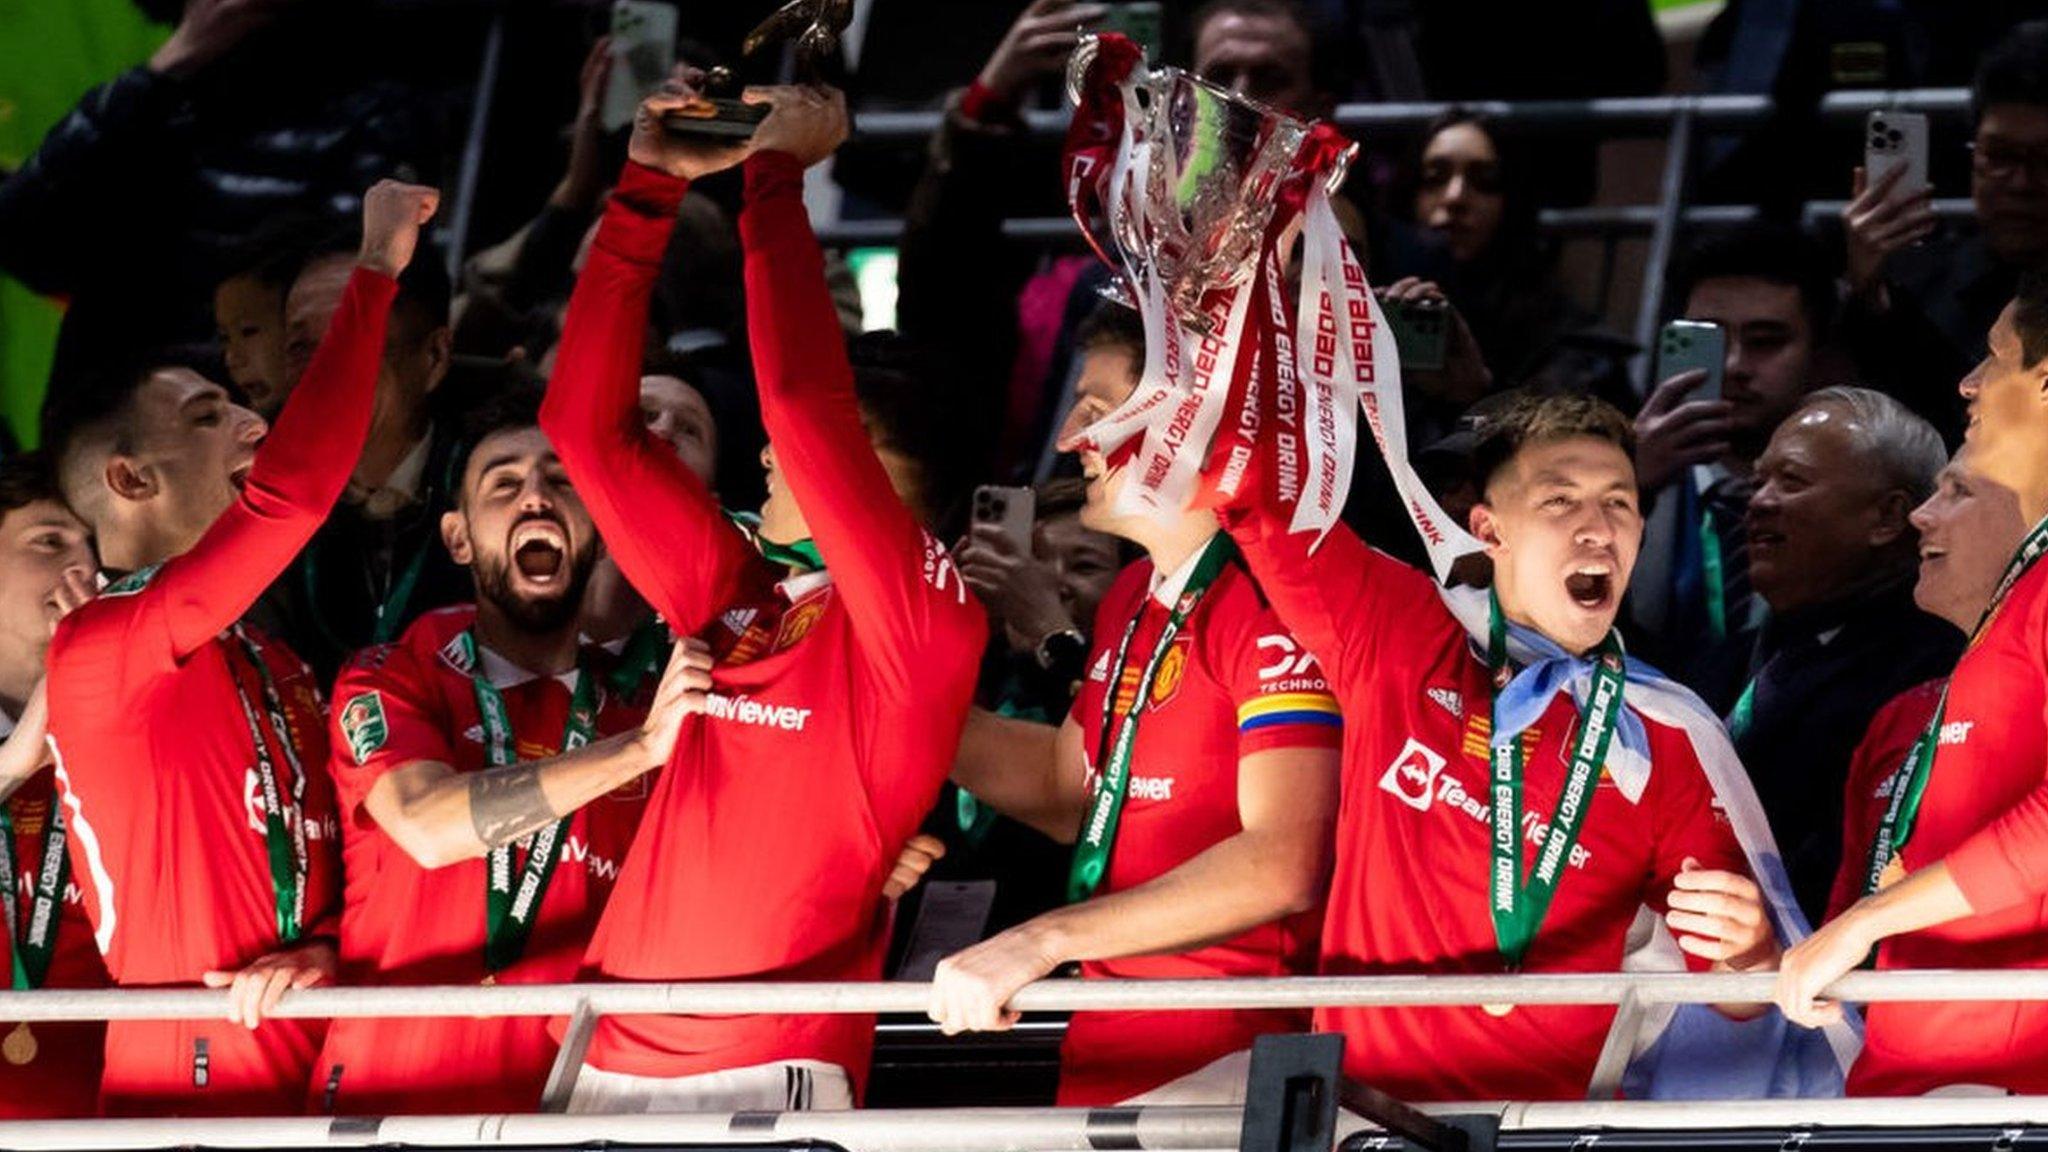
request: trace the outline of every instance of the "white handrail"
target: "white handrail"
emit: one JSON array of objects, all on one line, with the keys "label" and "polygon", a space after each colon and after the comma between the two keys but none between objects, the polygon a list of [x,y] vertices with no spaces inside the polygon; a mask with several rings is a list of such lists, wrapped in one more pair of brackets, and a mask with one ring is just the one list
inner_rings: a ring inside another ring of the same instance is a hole
[{"label": "white handrail", "polygon": [[[1775,986],[1772,974],[1613,973],[1609,974],[1434,975],[1188,980],[1046,980],[1021,989],[1011,1003],[1023,1011],[1234,1009],[1336,1006],[1609,1005],[1631,992],[1645,1004],[1767,1003]],[[600,1015],[673,1014],[713,1015],[922,1013],[931,987],[921,983],[607,983],[603,984],[319,988],[287,993],[271,1015],[283,1018],[559,1016],[585,1010]],[[0,1021],[203,1019],[226,1014],[228,992],[197,989],[0,991]],[[1830,989],[1831,996],[1850,1001],[2048,1001],[2048,969],[1858,972],[1845,977]]]},{"label": "white handrail", "polygon": [[[580,1147],[601,1143],[673,1146],[825,1141],[862,1152],[1088,1152],[1107,1147],[1177,1152],[1237,1148],[1244,1113],[1235,1106],[1150,1106],[1138,1108],[980,1108],[719,1114],[402,1116],[381,1118],[167,1119],[0,1122],[0,1147],[28,1152],[84,1152],[91,1149],[435,1147]],[[1841,1128],[2012,1127],[2048,1124],[2048,1097],[1998,1097],[1681,1102],[1553,1102],[1420,1105],[1420,1111],[1435,1115],[1483,1113],[1497,1117],[1504,1132]],[[1350,1114],[1339,1114],[1338,1140],[1372,1127]]]}]

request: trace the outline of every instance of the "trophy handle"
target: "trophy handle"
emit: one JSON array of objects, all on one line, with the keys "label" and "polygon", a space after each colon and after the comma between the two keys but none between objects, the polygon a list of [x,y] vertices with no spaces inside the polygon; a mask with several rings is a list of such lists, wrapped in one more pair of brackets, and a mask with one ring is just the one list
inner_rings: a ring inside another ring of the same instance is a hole
[{"label": "trophy handle", "polygon": [[1087,74],[1099,52],[1099,38],[1094,34],[1082,36],[1071,54],[1066,73],[1066,91],[1069,103],[1078,106],[1082,99]]}]

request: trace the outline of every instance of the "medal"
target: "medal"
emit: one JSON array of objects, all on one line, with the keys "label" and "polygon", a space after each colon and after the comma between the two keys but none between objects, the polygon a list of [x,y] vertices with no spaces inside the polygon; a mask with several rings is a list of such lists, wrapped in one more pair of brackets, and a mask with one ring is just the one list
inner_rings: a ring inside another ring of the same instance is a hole
[{"label": "medal", "polygon": [[0,1041],[0,1059],[4,1059],[10,1065],[23,1066],[33,1062],[38,1055],[39,1044],[28,1024],[20,1023]]}]

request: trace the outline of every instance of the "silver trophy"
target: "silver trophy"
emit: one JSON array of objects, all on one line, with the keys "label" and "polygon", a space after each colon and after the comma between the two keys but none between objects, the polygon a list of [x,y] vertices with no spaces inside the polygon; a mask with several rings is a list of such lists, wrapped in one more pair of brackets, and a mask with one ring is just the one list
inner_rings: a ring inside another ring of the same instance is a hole
[{"label": "silver trophy", "polygon": [[[1069,63],[1068,95],[1077,106],[1076,126],[1069,138],[1069,193],[1077,220],[1102,259],[1125,272],[1125,282],[1110,289],[1111,296],[1142,311],[1140,286],[1155,275],[1180,321],[1196,332],[1207,332],[1212,324],[1202,305],[1211,292],[1244,285],[1257,271],[1283,185],[1301,172],[1310,126],[1288,115],[1228,91],[1175,67],[1148,68],[1141,51],[1121,36],[1084,36]],[[1353,150],[1320,163],[1333,188],[1342,181]],[[1121,123],[1122,141],[1103,140],[1115,127],[1088,123],[1090,105]],[[1076,173],[1076,150],[1098,152],[1097,162]]]}]

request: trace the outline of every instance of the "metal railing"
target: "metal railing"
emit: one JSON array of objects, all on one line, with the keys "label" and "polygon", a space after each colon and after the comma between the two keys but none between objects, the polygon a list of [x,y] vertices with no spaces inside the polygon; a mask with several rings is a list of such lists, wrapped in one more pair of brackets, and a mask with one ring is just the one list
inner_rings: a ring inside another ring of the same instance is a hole
[{"label": "metal railing", "polygon": [[[1045,979],[1025,987],[1010,1002],[1019,1011],[1185,1010],[1508,1005],[1660,1005],[1768,1003],[1774,990],[1775,975],[1674,972],[1251,978],[1180,980]],[[287,992],[271,1015],[281,1018],[621,1015],[848,1014],[922,1013],[929,1002],[930,984],[906,982],[785,983],[707,982],[654,984],[612,983],[540,985],[334,987]],[[95,990],[0,991],[0,1022],[203,1019],[227,1013],[227,991],[194,989],[107,989]],[[2048,1001],[2048,969],[1856,972],[1831,985],[1829,996],[1852,1002],[1921,1002]]]}]

